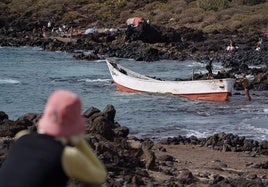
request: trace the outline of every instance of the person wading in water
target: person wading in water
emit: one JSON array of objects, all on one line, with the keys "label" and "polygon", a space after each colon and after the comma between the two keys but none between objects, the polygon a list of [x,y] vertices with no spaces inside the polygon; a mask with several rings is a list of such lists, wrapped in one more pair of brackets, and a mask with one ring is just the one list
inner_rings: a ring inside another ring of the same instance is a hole
[{"label": "person wading in water", "polygon": [[236,82],[241,83],[244,89],[245,94],[249,102],[250,100],[251,102],[251,97],[249,93],[249,83],[248,79],[247,79],[245,74],[242,74],[242,79],[236,81]]}]

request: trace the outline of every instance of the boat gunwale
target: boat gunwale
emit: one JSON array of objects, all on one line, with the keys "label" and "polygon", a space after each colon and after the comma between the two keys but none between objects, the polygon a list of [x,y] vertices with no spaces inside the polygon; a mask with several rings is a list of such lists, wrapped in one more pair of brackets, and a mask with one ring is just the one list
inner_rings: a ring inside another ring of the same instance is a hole
[{"label": "boat gunwale", "polygon": [[[140,79],[144,81],[151,82],[159,82],[174,83],[183,82],[185,83],[190,82],[188,83],[195,82],[207,82],[224,81],[234,81],[234,79],[232,78],[213,79],[191,80],[161,80],[154,78],[149,77],[133,71],[120,65],[115,62],[111,62],[114,63],[118,66],[118,67],[126,72],[126,74],[121,72],[120,70],[116,68],[112,65],[110,60],[106,59],[106,63],[107,61],[112,69],[113,67],[113,70],[120,74],[130,78]],[[110,68],[109,69],[111,72]]]}]

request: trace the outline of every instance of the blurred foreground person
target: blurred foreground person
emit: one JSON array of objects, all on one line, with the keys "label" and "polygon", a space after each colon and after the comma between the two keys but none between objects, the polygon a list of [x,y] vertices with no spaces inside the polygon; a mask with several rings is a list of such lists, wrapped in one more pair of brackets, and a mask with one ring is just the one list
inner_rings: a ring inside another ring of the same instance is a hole
[{"label": "blurred foreground person", "polygon": [[12,144],[7,157],[0,169],[0,187],[65,187],[70,177],[79,181],[94,185],[95,184],[100,184],[105,182],[107,173],[105,167],[93,152],[86,140],[83,137],[83,133],[86,123],[81,114],[82,103],[76,94],[67,90],[56,90],[49,97],[44,110],[44,113],[38,122],[37,131],[39,132],[23,134]]}]

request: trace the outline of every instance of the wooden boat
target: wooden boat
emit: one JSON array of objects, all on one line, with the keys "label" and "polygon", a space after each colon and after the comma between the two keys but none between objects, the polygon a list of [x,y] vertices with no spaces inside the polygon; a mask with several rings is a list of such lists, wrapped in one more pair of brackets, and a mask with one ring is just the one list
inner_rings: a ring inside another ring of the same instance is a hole
[{"label": "wooden boat", "polygon": [[171,94],[176,95],[196,100],[213,101],[226,101],[231,94],[235,80],[230,78],[222,79],[199,80],[181,81],[175,81],[159,80],[146,76],[140,74],[132,71],[124,67],[109,59],[106,60],[107,65],[113,80],[116,86],[119,91],[130,92],[144,92],[148,93]]}]

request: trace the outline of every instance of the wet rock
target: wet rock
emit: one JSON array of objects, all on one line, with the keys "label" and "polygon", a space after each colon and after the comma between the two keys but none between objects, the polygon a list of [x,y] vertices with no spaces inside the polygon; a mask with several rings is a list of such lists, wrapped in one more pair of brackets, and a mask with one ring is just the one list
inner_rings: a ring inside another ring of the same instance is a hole
[{"label": "wet rock", "polygon": [[5,112],[1,111],[0,112],[0,126],[2,122],[2,121],[6,119],[9,119],[7,114]]},{"label": "wet rock", "polygon": [[0,137],[14,137],[19,131],[24,130],[28,127],[22,126],[17,126],[14,122],[14,121],[6,119],[4,120],[3,121],[1,125],[0,133]]},{"label": "wet rock", "polygon": [[264,149],[268,149],[268,141],[262,141],[260,145],[261,148]]},{"label": "wet rock", "polygon": [[181,144],[191,144],[198,145],[206,147],[211,147],[212,149],[227,152],[231,151],[232,152],[249,152],[254,154],[259,153],[264,155],[268,154],[267,143],[267,141],[259,142],[251,139],[247,139],[243,136],[239,137],[238,135],[234,135],[231,133],[228,134],[224,133],[219,133],[213,135],[206,138],[203,138],[197,139],[193,137],[189,137],[189,138],[181,136],[169,138],[165,138],[160,140],[160,143],[170,145],[170,144],[174,145]]},{"label": "wet rock", "polygon": [[213,176],[213,180],[214,178],[213,183],[214,184],[216,184],[224,180],[225,178],[223,176],[216,174],[218,175]]},{"label": "wet rock", "polygon": [[103,111],[104,115],[105,118],[110,121],[114,123],[114,119],[116,114],[116,111],[113,105],[107,105]]},{"label": "wet rock", "polygon": [[109,121],[103,116],[98,116],[98,117],[94,119],[94,121],[90,124],[89,131],[90,133],[94,133],[99,134],[106,138],[106,139],[111,140],[114,138],[114,132],[112,126],[113,128],[113,123]]},{"label": "wet rock", "polygon": [[193,176],[192,172],[186,169],[185,169],[183,170],[182,170],[178,177],[179,181],[183,182],[181,183],[184,184],[189,184],[194,183],[197,179]]},{"label": "wet rock", "polygon": [[114,134],[119,137],[127,137],[129,133],[129,128],[123,126],[121,127],[121,126],[114,129]]},{"label": "wet rock", "polygon": [[16,125],[21,126],[30,127],[37,124],[37,123],[41,116],[41,114],[31,113],[27,113],[29,114],[26,114],[18,118],[15,122]]},{"label": "wet rock", "polygon": [[142,143],[139,141],[133,140],[129,140],[127,141],[130,148],[131,149],[142,149]]},{"label": "wet rock", "polygon": [[249,166],[251,168],[255,168],[268,169],[268,161],[260,163],[256,163]]},{"label": "wet rock", "polygon": [[93,123],[95,119],[102,116],[103,118],[103,114],[100,110],[93,107],[92,107],[88,109],[83,113],[83,115],[85,118],[85,119],[89,125],[89,127],[90,127],[92,123]]},{"label": "wet rock", "polygon": [[268,141],[262,141],[260,144],[260,149],[259,149],[261,153],[261,154],[268,155]]},{"label": "wet rock", "polygon": [[171,162],[175,161],[174,157],[173,157],[169,155],[164,155],[158,158],[158,159],[162,161],[171,161]]},{"label": "wet rock", "polygon": [[265,186],[261,181],[259,178],[253,179],[255,180],[249,180],[244,178],[240,178],[238,179],[234,179],[231,181],[230,182],[233,186],[240,187],[248,186],[253,187],[263,187]]},{"label": "wet rock", "polygon": [[143,155],[145,162],[145,168],[148,169],[152,170],[155,169],[156,163],[155,164],[156,158],[155,153],[151,150],[146,147],[146,148],[141,149],[143,150]]}]

